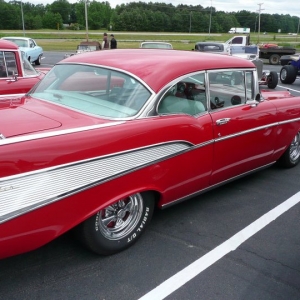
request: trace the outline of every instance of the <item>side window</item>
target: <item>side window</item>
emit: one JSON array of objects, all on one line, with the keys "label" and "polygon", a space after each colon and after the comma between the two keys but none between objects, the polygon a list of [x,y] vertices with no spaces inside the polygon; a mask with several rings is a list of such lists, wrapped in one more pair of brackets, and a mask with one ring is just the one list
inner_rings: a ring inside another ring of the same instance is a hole
[{"label": "side window", "polygon": [[238,70],[234,70],[230,71],[210,72],[209,75],[209,79],[210,101],[210,109],[216,109],[224,107],[229,107],[245,103],[246,99],[245,78],[245,72]]},{"label": "side window", "polygon": [[0,51],[0,77],[7,77],[17,73],[17,67],[16,62],[15,53],[11,52],[4,52]]},{"label": "side window", "polygon": [[160,102],[158,108],[158,114],[173,114],[182,113],[192,115],[196,115],[207,111],[207,102],[205,86],[205,73],[200,73],[185,78],[173,85],[163,97]]},{"label": "side window", "polygon": [[5,62],[4,57],[4,52],[0,51],[0,78],[7,77],[7,71]]},{"label": "side window", "polygon": [[243,42],[243,37],[234,37],[236,38],[232,39],[231,44],[242,44]]},{"label": "side window", "polygon": [[35,46],[35,42],[32,40],[29,41],[30,48],[34,48]]},{"label": "side window", "polygon": [[246,71],[246,99],[249,100],[254,99],[254,82],[253,73],[252,71],[248,71],[247,73]]}]

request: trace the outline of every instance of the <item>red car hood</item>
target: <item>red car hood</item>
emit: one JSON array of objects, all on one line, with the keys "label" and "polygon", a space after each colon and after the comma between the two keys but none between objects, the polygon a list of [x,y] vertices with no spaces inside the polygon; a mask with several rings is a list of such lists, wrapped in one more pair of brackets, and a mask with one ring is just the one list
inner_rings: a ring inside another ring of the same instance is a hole
[{"label": "red car hood", "polygon": [[83,114],[55,105],[28,97],[24,96],[23,98],[18,97],[7,99],[0,99],[0,133],[7,137],[19,136],[21,135],[35,133],[50,130],[57,130],[88,126],[110,122],[109,120],[105,120]]},{"label": "red car hood", "polygon": [[275,91],[265,90],[261,90],[261,93],[264,99],[269,100],[273,100],[285,98],[289,98],[294,97],[289,91]]}]

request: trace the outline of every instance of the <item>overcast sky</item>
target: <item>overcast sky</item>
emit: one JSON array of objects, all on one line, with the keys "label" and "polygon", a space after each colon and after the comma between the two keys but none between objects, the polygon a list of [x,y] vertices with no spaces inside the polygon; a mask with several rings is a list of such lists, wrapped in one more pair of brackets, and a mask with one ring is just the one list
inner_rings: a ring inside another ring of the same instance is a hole
[{"label": "overcast sky", "polygon": [[[191,5],[193,6],[200,5],[204,7],[208,7],[212,6],[216,8],[217,11],[221,11],[230,12],[235,11],[246,10],[252,12],[257,12],[260,6],[261,7],[261,13],[276,14],[288,14],[292,16],[300,17],[300,9],[299,0],[260,0],[256,1],[250,0],[162,0],[154,1],[156,0],[148,1],[149,0],[142,1],[140,2],[165,3],[172,4],[176,6],[180,4]],[[140,1],[122,0],[106,0],[114,9],[116,5],[124,4],[132,2],[138,2]],[[45,4],[54,2],[54,0],[23,0],[23,2],[29,2],[35,4]],[[76,3],[76,0],[67,0],[71,3]],[[263,3],[261,6],[257,4]],[[101,2],[105,0],[100,0],[99,0]]]}]

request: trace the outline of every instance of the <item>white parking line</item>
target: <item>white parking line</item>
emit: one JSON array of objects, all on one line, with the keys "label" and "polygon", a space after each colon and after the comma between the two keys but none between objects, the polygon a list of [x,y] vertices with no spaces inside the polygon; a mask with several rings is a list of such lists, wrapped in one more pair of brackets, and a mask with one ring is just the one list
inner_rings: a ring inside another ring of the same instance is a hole
[{"label": "white parking line", "polygon": [[288,210],[295,205],[300,202],[300,191],[298,193],[259,218],[226,241],[188,266],[173,276],[139,299],[140,300],[158,300],[163,299],[178,289],[220,259],[230,252],[235,250],[244,242]]},{"label": "white parking line", "polygon": [[289,87],[278,85],[276,86],[282,88],[283,88],[283,89],[295,92],[300,93],[300,90],[296,90]]}]

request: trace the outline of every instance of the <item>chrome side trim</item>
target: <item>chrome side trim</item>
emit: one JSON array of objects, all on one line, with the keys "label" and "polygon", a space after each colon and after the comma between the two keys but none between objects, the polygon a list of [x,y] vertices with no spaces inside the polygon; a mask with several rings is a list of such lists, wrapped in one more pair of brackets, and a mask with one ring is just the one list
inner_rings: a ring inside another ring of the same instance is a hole
[{"label": "chrome side trim", "polygon": [[89,126],[80,127],[76,128],[61,130],[54,131],[43,133],[39,133],[33,134],[17,137],[8,138],[5,140],[0,140],[0,146],[22,142],[45,138],[74,133],[87,131],[101,128],[119,125],[124,123],[124,121],[119,121],[121,122],[110,122],[108,123]]},{"label": "chrome side trim", "polygon": [[217,142],[235,137],[251,133],[257,131],[274,127],[281,125],[295,122],[300,121],[300,118],[294,118],[296,119],[292,119],[284,121],[274,123],[262,126],[256,127],[255,128],[239,132],[231,135],[227,135],[223,137],[216,138],[215,141],[216,142]]},{"label": "chrome side trim", "polygon": [[140,149],[134,151],[121,153],[104,157],[100,157],[87,161],[82,161],[49,169],[42,170],[38,172],[26,173],[16,176],[5,177],[0,180],[0,224],[21,215],[64,198],[126,174],[145,167],[157,162],[180,154],[191,149],[191,144],[180,142],[174,142],[172,143],[162,144]]},{"label": "chrome side trim", "polygon": [[279,122],[280,125],[294,122],[300,121],[300,118],[294,118],[296,119],[291,119],[284,121]]},{"label": "chrome side trim", "polygon": [[247,176],[251,174],[267,168],[276,163],[276,161],[266,165],[252,170],[239,175],[231,178],[222,182],[216,184],[203,189],[196,192],[188,195],[184,197],[180,198],[177,199],[169,203],[165,204],[163,204],[161,208],[164,209],[174,205],[180,203],[189,199],[197,196],[214,189],[243,177]]},{"label": "chrome side trim", "polygon": [[262,126],[261,126],[251,129],[239,132],[234,134],[228,135],[215,139],[216,143],[217,142],[239,136],[244,135],[249,133],[254,132],[265,129],[272,127],[275,127],[279,125],[279,123],[272,123],[274,124],[270,124]]}]

